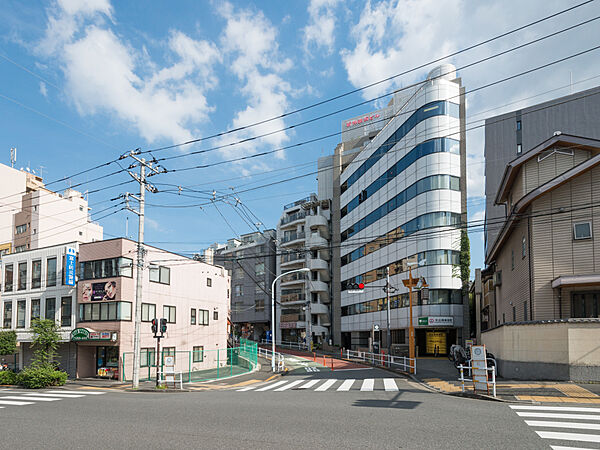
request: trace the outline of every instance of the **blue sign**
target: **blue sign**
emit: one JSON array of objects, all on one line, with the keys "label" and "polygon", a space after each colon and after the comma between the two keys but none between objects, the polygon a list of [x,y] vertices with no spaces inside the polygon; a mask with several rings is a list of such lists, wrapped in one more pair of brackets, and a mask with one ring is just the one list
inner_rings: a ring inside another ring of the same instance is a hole
[{"label": "blue sign", "polygon": [[76,250],[73,248],[67,248],[66,251],[65,274],[65,285],[71,286],[75,286],[76,270]]},{"label": "blue sign", "polygon": [[266,338],[267,342],[269,342],[270,344],[272,337],[272,332],[269,330],[267,330],[266,333]]}]

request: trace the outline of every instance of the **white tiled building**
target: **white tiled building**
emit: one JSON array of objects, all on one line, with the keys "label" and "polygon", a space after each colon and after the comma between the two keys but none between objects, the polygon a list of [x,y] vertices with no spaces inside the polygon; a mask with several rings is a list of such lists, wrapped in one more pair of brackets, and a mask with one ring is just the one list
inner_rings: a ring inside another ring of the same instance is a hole
[{"label": "white tiled building", "polygon": [[6,255],[2,259],[2,295],[0,301],[0,323],[5,330],[15,330],[17,334],[19,365],[21,369],[30,362],[32,355],[30,344],[32,340],[31,323],[33,318],[53,319],[58,323],[61,340],[58,351],[60,368],[68,372],[71,376],[75,376],[76,345],[70,342],[70,334],[76,324],[76,288],[65,284],[65,255],[68,248],[78,249],[78,242],[64,244]]},{"label": "white tiled building", "polygon": [[[398,290],[391,297],[392,344],[406,345],[408,341],[408,296],[402,280],[408,277],[408,265],[413,262],[413,277],[424,277],[430,286],[429,299],[421,299],[417,294],[413,298],[413,317],[419,354],[432,353],[436,344],[442,354],[453,343],[463,340],[463,306],[459,278],[453,276],[453,265],[458,263],[460,231],[459,227],[466,217],[466,201],[464,127],[463,89],[452,65],[443,65],[431,71],[426,82],[409,90],[397,92],[387,108],[358,120],[350,119],[342,123],[343,139],[334,156],[341,156],[339,180],[339,242],[333,247],[339,247],[340,267],[341,344],[345,347],[368,347],[373,325],[378,323],[383,331],[386,327],[385,270],[389,267],[392,286]],[[350,283],[365,283],[366,287],[362,294],[347,293]],[[343,158],[352,158],[347,164]],[[442,322],[444,326],[431,326]],[[384,333],[382,344],[386,346]],[[337,209],[334,199],[333,210]]]}]

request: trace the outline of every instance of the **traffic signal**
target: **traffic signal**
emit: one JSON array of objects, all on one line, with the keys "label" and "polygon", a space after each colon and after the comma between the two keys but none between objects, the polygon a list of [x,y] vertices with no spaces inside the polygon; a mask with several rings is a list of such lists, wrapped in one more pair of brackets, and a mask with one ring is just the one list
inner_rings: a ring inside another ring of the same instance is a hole
[{"label": "traffic signal", "polygon": [[151,323],[152,323],[151,327],[153,334],[156,334],[158,330],[158,319],[154,318]]},{"label": "traffic signal", "polygon": [[348,283],[347,288],[349,293],[360,293],[364,292],[364,283]]},{"label": "traffic signal", "polygon": [[167,330],[167,319],[163,318],[161,319],[160,320],[160,332],[164,334]]}]

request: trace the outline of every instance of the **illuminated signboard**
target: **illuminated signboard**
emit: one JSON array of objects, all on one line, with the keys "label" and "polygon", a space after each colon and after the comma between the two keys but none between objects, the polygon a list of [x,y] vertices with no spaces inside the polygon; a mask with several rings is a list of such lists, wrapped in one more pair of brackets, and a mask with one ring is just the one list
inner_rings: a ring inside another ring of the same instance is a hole
[{"label": "illuminated signboard", "polygon": [[376,114],[372,115],[368,115],[354,120],[348,121],[346,123],[346,127],[350,127],[354,125],[365,123],[372,121],[380,117],[380,114]]}]

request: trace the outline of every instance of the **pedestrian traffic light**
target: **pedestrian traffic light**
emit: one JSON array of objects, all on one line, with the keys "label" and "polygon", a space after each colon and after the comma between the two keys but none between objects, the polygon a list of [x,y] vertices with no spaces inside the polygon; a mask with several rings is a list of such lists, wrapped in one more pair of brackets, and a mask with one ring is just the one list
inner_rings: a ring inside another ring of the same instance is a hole
[{"label": "pedestrian traffic light", "polygon": [[348,292],[351,293],[360,293],[364,292],[364,283],[348,283]]},{"label": "pedestrian traffic light", "polygon": [[151,328],[153,333],[156,334],[158,330],[158,319],[154,318],[151,323],[152,323]]},{"label": "pedestrian traffic light", "polygon": [[161,319],[160,320],[160,329],[161,333],[165,333],[167,330],[167,319],[163,318]]}]

